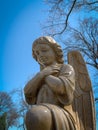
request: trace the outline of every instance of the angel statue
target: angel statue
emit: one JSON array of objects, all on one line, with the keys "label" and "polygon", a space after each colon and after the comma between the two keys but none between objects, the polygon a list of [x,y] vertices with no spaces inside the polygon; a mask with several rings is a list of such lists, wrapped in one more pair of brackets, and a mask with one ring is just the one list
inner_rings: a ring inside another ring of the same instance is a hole
[{"label": "angel statue", "polygon": [[26,102],[30,105],[32,105],[30,109],[26,114],[25,121],[26,126],[27,130],[95,130],[95,113],[93,95],[91,84],[85,63],[80,53],[76,51],[71,51],[73,52],[68,53],[68,60],[69,64],[64,64],[63,55],[63,54],[62,50],[60,46],[52,37],[48,36],[42,36],[44,37],[40,37],[33,42],[32,50],[32,54],[35,59],[40,65],[40,72],[37,73],[25,86],[24,91]]}]

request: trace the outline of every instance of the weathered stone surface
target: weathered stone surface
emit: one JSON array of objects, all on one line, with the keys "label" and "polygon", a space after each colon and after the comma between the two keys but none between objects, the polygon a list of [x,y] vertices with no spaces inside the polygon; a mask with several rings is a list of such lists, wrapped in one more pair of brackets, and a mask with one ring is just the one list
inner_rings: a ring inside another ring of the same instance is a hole
[{"label": "weathered stone surface", "polygon": [[73,108],[73,113],[75,113],[74,119],[76,120],[77,128],[79,130],[96,130],[96,125],[95,108],[94,99],[93,94],[91,82],[86,66],[85,62],[81,54],[79,54],[81,53],[77,51],[73,51],[68,54],[68,59],[69,65],[70,63],[73,67],[75,71],[75,76],[76,80],[75,84],[74,99],[72,104]]},{"label": "weathered stone surface", "polygon": [[27,130],[95,130],[95,110],[94,105],[93,94],[91,84],[85,63],[80,53],[75,51],[69,53],[68,56],[68,60],[69,64],[64,64],[63,57],[63,55],[61,47],[57,44],[55,40],[50,37],[46,36],[47,37],[41,37],[34,41],[32,49],[32,52],[33,56],[37,61],[40,65],[41,71],[34,76],[25,86],[24,91],[25,97],[28,104],[32,105],[32,108],[27,112],[26,117],[26,124]]}]

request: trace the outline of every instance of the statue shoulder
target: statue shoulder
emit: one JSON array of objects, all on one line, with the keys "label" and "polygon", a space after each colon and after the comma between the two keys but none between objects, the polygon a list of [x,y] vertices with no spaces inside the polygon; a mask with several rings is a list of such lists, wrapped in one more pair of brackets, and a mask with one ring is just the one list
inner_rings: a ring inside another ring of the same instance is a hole
[{"label": "statue shoulder", "polygon": [[75,72],[73,66],[69,64],[62,64],[60,72],[63,73],[67,73],[71,74],[74,73],[75,75]]}]

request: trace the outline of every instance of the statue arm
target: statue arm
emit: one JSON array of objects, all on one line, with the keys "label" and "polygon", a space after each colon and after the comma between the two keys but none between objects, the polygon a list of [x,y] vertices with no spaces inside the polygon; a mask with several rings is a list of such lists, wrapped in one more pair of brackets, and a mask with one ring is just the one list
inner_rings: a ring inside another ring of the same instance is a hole
[{"label": "statue arm", "polygon": [[71,103],[73,99],[73,93],[75,89],[75,74],[73,69],[72,66],[68,65],[63,65],[62,70],[60,70],[60,73],[58,77],[57,77],[50,75],[45,78],[45,81],[52,90],[52,91],[56,93],[59,100],[63,105],[67,104],[67,105]]},{"label": "statue arm", "polygon": [[62,96],[63,95],[59,95],[58,98],[61,103],[65,105],[70,105],[72,102],[74,97],[75,85],[75,74],[74,70],[72,66],[68,64],[69,65],[63,65],[62,70],[59,77],[62,81],[65,88],[66,94]]},{"label": "statue arm", "polygon": [[30,80],[26,85],[24,89],[24,92],[27,103],[30,104],[35,103],[36,97],[39,90],[42,85],[43,81],[44,83],[45,76],[46,78],[49,74],[50,75],[54,73],[57,73],[59,71],[57,70],[52,70],[52,68],[50,67],[46,67],[46,68],[42,70],[42,71],[35,75],[35,77]]},{"label": "statue arm", "polygon": [[45,80],[46,84],[50,87],[50,90],[51,88],[53,92],[57,94],[64,94],[65,93],[65,89],[63,84],[61,80],[60,78],[59,80],[59,78],[52,75],[50,75],[46,77]]},{"label": "statue arm", "polygon": [[41,84],[43,77],[41,77],[40,71],[39,73],[38,73],[25,85],[24,92],[27,103],[30,104],[34,103],[36,98],[36,95],[41,85]]}]

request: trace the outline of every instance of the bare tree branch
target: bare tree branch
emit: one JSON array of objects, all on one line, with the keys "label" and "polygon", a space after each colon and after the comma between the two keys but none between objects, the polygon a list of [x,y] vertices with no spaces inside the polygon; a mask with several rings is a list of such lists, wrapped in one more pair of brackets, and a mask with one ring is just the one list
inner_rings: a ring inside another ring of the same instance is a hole
[{"label": "bare tree branch", "polygon": [[86,2],[86,4],[90,5],[97,4],[98,2],[98,0],[96,1],[90,2]]},{"label": "bare tree branch", "polygon": [[98,20],[92,18],[88,18],[81,22],[79,29],[76,29],[71,27],[69,28],[70,30],[68,38],[62,40],[64,45],[65,45],[64,52],[65,55],[68,51],[74,50],[78,50],[81,51],[84,56],[85,56],[86,60],[87,63],[92,66],[98,70],[98,34],[97,36],[98,32],[98,24],[95,23],[98,23]]},{"label": "bare tree branch", "polygon": [[[98,9],[98,0],[94,0],[96,1],[92,0],[91,1],[85,0],[72,0],[74,1],[70,0],[69,1],[61,0],[47,0],[47,2],[50,6],[49,14],[50,14],[48,18],[50,18],[47,21],[46,25],[44,25],[45,29],[44,27],[45,31],[46,29],[50,29],[46,32],[48,32],[48,35],[54,36],[63,34],[66,30],[69,24],[68,25],[69,21],[69,17],[71,16],[71,14],[75,12],[77,15],[79,11],[96,11],[97,13]],[[63,22],[60,21],[64,20],[63,21]]]},{"label": "bare tree branch", "polygon": [[54,34],[53,35],[53,36],[62,34],[66,29],[68,24],[68,20],[71,13],[74,7],[77,0],[74,0],[70,9],[66,17],[65,21],[65,25],[63,29],[64,30],[60,30],[62,31]]}]

